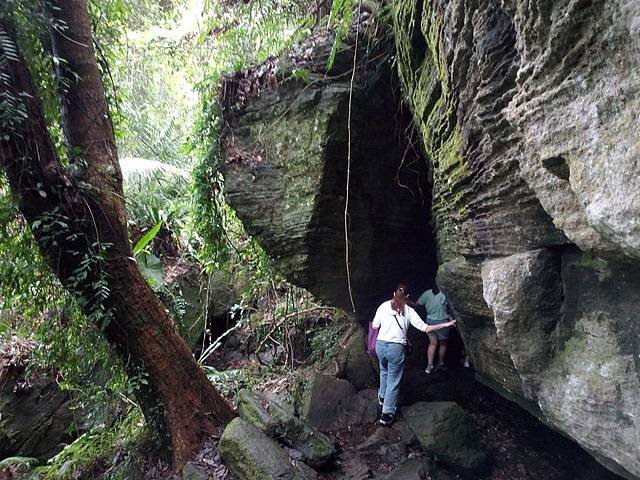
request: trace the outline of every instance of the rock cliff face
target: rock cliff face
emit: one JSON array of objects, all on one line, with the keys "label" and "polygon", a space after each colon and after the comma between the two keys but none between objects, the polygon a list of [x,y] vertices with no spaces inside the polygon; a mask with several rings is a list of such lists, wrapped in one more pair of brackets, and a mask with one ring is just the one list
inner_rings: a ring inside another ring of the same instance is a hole
[{"label": "rock cliff face", "polygon": [[388,41],[368,52],[363,38],[358,51],[359,62],[351,90],[351,68],[353,60],[354,38],[347,40],[337,55],[332,69],[327,73],[327,63],[333,42],[331,37],[318,34],[289,55],[228,79],[223,87],[226,125],[224,143],[225,162],[223,167],[226,197],[237,212],[249,233],[256,236],[279,268],[292,281],[308,289],[327,302],[351,310],[346,271],[345,242],[345,216],[347,161],[351,130],[351,151],[349,201],[347,217],[352,291],[357,311],[367,316],[382,301],[389,298],[396,282],[403,281],[420,286],[431,281],[435,274],[435,248],[429,224],[430,199],[424,162],[406,140],[405,131],[410,125],[410,115],[400,109],[397,81],[394,88]]},{"label": "rock cliff face", "polygon": [[640,6],[637,2],[550,1],[431,1],[399,0],[394,3],[399,72],[424,143],[433,181],[433,221],[441,264],[438,279],[461,318],[461,329],[480,376],[554,427],[572,437],[608,467],[630,478],[640,477],[640,323],[637,311],[640,304],[640,265],[638,253],[640,238],[640,179],[638,124],[640,79],[638,75]]},{"label": "rock cliff face", "polygon": [[[460,329],[480,379],[577,441],[607,467],[628,478],[640,478],[640,207],[639,122],[640,4],[631,1],[473,0],[396,0],[392,3],[398,72],[404,95],[410,106],[426,162],[404,157],[405,149],[394,138],[397,99],[390,92],[388,63],[373,60],[359,64],[353,96],[350,220],[354,293],[360,313],[371,311],[388,291],[384,281],[404,277],[430,283],[437,248],[438,280],[459,317]],[[265,72],[257,68],[251,81],[238,77],[227,110],[225,185],[229,199],[250,232],[257,236],[288,277],[334,305],[347,306],[343,226],[351,49],[338,59],[332,75],[323,77],[328,45],[318,42],[302,49],[306,56],[280,60],[273,81],[254,80]],[[296,69],[309,69],[312,78],[306,83],[293,74]]]}]

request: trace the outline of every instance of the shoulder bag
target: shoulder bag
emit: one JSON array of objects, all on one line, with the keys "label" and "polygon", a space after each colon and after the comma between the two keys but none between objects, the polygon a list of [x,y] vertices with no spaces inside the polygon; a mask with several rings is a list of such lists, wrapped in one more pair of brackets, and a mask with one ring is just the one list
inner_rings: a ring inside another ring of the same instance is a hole
[{"label": "shoulder bag", "polygon": [[405,353],[409,355],[412,351],[412,346],[408,337],[408,332],[405,332],[405,331],[402,327],[399,322],[396,314],[393,314],[394,318],[399,327],[405,336],[406,341],[405,348]]}]

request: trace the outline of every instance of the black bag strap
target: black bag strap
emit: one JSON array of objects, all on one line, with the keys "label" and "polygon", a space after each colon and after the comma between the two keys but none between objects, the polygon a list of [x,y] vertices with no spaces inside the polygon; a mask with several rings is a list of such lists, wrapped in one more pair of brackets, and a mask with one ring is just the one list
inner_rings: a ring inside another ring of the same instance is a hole
[{"label": "black bag strap", "polygon": [[412,346],[407,333],[402,327],[399,322],[396,313],[393,314],[394,318],[399,327],[405,336],[405,340],[406,342],[405,347],[407,352],[410,352]]},{"label": "black bag strap", "polygon": [[396,321],[396,322],[401,330],[405,336],[406,344],[407,347],[410,347],[411,345],[408,335],[408,333],[403,329],[398,320],[396,312],[395,314],[394,312],[393,316]]},{"label": "black bag strap", "polygon": [[396,321],[396,322],[403,333],[403,335],[404,333],[406,338],[407,336],[407,334],[400,324],[398,320],[396,312],[395,314],[394,312],[393,316]]}]

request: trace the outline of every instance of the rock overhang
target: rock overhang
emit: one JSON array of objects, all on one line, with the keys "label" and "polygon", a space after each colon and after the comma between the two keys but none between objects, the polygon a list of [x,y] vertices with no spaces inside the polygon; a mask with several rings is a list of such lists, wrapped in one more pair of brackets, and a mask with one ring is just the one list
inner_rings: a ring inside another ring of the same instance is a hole
[{"label": "rock overhang", "polygon": [[[379,304],[389,298],[396,282],[406,281],[417,293],[434,279],[435,271],[435,246],[430,227],[430,191],[427,181],[426,165],[414,146],[405,140],[402,131],[410,126],[408,112],[400,110],[388,44],[379,44],[376,51],[368,51],[361,42],[357,54],[360,59],[352,83],[350,65],[353,60],[354,37],[345,40],[331,70],[326,71],[333,38],[309,39],[306,47],[296,49],[307,56],[302,59],[283,56],[269,64],[271,79],[249,96],[241,95],[242,105],[225,109],[224,163],[225,195],[250,233],[259,240],[278,268],[289,280],[306,288],[322,300],[350,311],[345,232],[346,217],[351,287],[357,316],[368,319]],[[261,65],[240,79],[240,83],[250,76],[265,76]],[[301,79],[291,72],[306,69],[308,77]],[[349,172],[349,204],[346,212],[348,168]],[[252,87],[239,87],[241,91],[253,92]],[[225,91],[240,91],[233,86]]]}]

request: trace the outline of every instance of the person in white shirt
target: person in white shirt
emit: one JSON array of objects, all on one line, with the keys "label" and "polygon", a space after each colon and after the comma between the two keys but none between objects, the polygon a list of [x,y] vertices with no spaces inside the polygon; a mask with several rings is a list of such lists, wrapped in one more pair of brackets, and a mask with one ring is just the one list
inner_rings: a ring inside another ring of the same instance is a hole
[{"label": "person in white shirt", "polygon": [[399,284],[394,291],[392,299],[381,304],[377,310],[372,324],[373,328],[378,330],[376,345],[376,354],[379,360],[380,368],[380,385],[378,393],[378,400],[383,409],[380,419],[381,425],[392,425],[396,413],[400,383],[404,371],[405,349],[409,324],[423,332],[432,332],[455,324],[456,320],[436,325],[427,325],[413,309],[407,305],[409,293],[405,284]]}]

